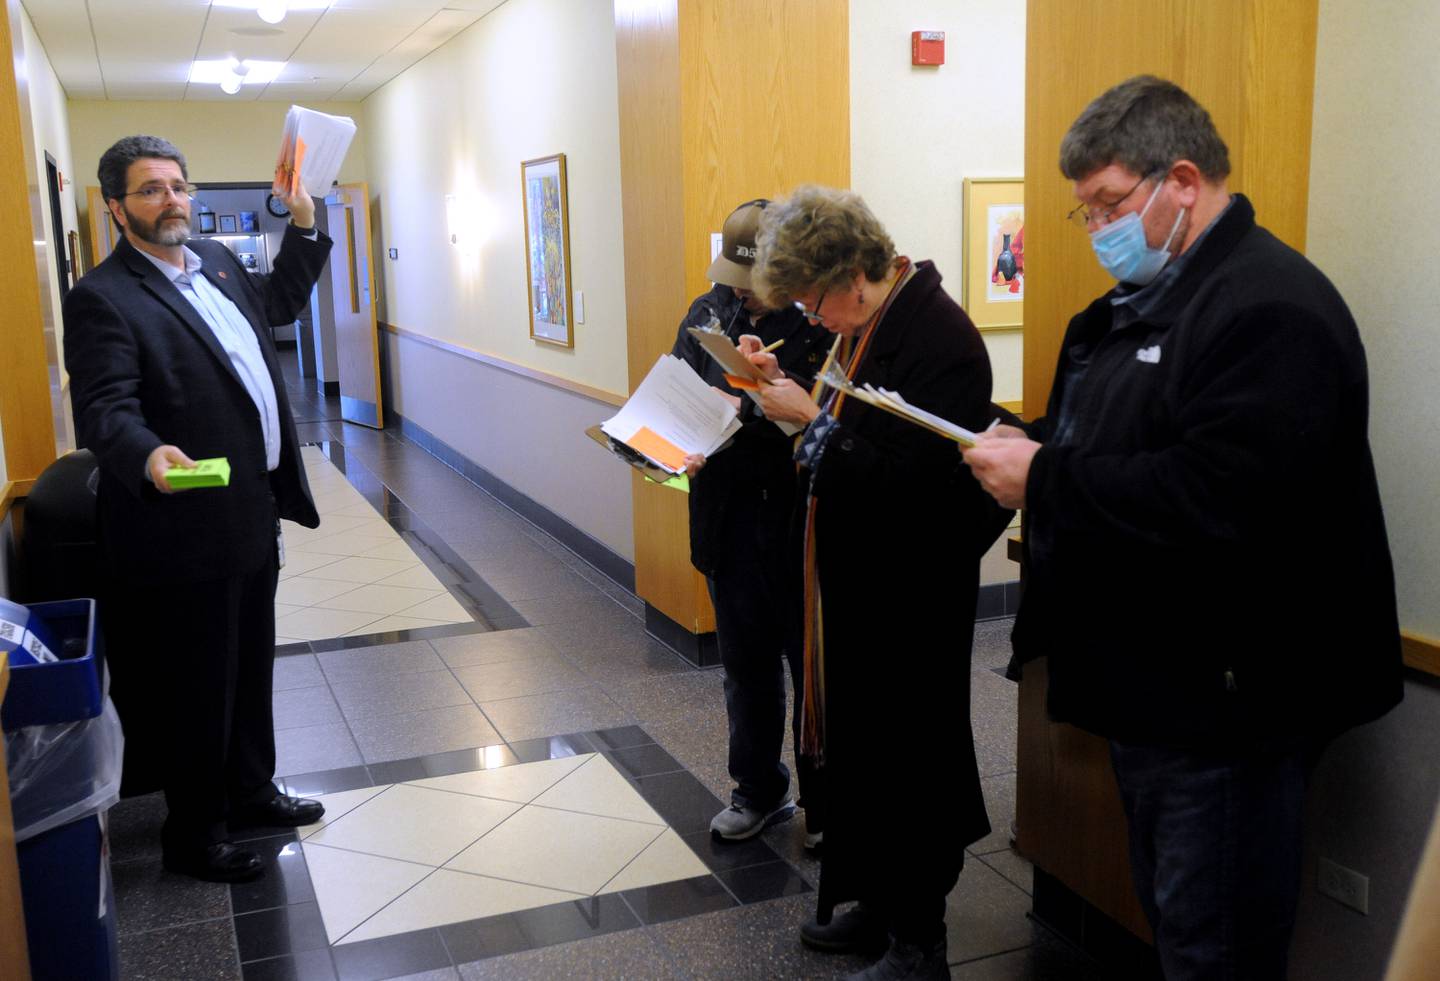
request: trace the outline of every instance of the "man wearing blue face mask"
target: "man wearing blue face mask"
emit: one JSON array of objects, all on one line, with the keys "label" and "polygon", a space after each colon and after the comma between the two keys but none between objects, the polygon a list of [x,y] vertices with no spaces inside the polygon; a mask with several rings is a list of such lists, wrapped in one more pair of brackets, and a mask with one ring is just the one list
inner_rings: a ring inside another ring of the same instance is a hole
[{"label": "man wearing blue face mask", "polygon": [[1402,673],[1394,579],[1367,432],[1368,382],[1360,337],[1344,301],[1320,271],[1257,224],[1250,201],[1227,190],[1228,152],[1207,112],[1173,83],[1142,75],[1106,91],[1081,113],[1061,143],[1061,168],[1080,201],[1071,218],[1088,232],[1098,260],[1119,282],[1069,323],[1046,415],[1021,429],[1001,426],[964,455],[978,480],[1002,505],[1027,508],[1027,582],[1012,641],[1018,658],[1048,657],[1050,715],[1107,738],[1129,828],[1132,877],[1168,980],[1210,978],[1283,979],[1299,891],[1303,795],[1309,772],[1324,745],[1340,731],[1378,717],[1400,701]]}]

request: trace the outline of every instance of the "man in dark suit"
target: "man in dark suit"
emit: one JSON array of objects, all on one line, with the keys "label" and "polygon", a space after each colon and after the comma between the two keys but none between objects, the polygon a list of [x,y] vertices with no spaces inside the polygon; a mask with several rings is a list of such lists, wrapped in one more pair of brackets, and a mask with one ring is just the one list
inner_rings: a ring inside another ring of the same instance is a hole
[{"label": "man in dark suit", "polygon": [[[273,783],[275,752],[271,703],[274,648],[274,598],[280,561],[279,517],[318,526],[269,327],[294,321],[324,266],[332,242],[314,229],[314,201],[302,190],[285,201],[293,216],[269,277],[252,275],[222,243],[189,239],[191,195],[184,158],[175,146],[154,136],[133,136],[119,141],[100,158],[99,179],[108,210],[125,235],[112,254],[70,291],[64,306],[65,356],[80,444],[93,451],[99,462],[98,517],[100,544],[111,582],[101,601],[114,698],[125,728],[130,789],[164,788],[168,812],[162,835],[166,868],[212,881],[245,881],[262,873],[259,856],[228,841],[227,827],[298,826],[320,819],[320,804],[280,794]],[[211,457],[227,457],[232,471],[228,487],[173,492],[166,472]]]}]

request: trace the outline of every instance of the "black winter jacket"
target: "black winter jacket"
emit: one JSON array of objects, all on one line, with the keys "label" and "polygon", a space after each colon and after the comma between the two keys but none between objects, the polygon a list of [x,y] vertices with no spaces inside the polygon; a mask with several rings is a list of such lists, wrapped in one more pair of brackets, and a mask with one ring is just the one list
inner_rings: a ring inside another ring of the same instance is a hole
[{"label": "black winter jacket", "polygon": [[766,315],[752,326],[732,288],[718,284],[694,301],[680,326],[672,353],[685,361],[708,383],[741,398],[742,427],[727,447],[713,455],[689,486],[691,561],[702,574],[713,575],[729,556],[746,549],[765,556],[785,548],[787,530],[795,493],[795,465],[792,458],[793,439],[763,417],[751,398],[727,386],[720,367],[687,332],[687,328],[704,325],[713,314],[736,341],[741,334],[754,334],[767,344],[783,338],[785,342],[775,353],[781,369],[808,387],[824,361],[832,335],[819,326],[811,326],[793,306]]},{"label": "black winter jacket", "polygon": [[1327,736],[1382,714],[1401,700],[1402,674],[1393,572],[1367,432],[1368,392],[1365,356],[1356,326],[1339,293],[1314,265],[1258,225],[1250,203],[1240,195],[1200,242],[1155,312],[1113,332],[1110,294],[1093,303],[1068,326],[1047,415],[1028,428],[1043,445],[1031,465],[1027,488],[1028,579],[1013,638],[1021,659],[1049,655],[1049,705],[1052,716],[1104,736],[1147,744],[1219,747],[1298,737]]}]

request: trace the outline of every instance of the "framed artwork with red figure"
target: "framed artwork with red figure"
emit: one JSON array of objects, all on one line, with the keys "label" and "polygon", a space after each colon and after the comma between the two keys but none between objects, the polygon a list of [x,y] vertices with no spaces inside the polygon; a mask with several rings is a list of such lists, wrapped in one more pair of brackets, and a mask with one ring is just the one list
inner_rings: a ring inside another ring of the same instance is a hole
[{"label": "framed artwork with red figure", "polygon": [[1017,178],[966,178],[963,183],[963,269],[961,304],[980,330],[1014,330],[1022,327],[1025,284],[1024,243],[1024,181]]}]

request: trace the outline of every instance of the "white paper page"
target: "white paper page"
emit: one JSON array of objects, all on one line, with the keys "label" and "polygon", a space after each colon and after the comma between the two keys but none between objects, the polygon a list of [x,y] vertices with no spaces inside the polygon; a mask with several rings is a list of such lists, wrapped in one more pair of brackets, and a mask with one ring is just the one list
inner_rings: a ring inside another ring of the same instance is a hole
[{"label": "white paper page", "polygon": [[[787,436],[792,436],[799,432],[804,427],[791,423],[775,420],[768,420]],[[757,392],[751,391],[745,393],[758,407],[762,405],[761,400]],[[760,409],[761,415],[764,416],[763,408]]]},{"label": "white paper page", "polygon": [[287,116],[284,136],[282,140],[283,153],[289,157],[288,163],[294,164],[294,143],[304,141],[305,152],[300,164],[301,183],[312,197],[322,198],[326,196],[339,171],[356,131],[355,122],[348,117],[331,115],[292,105]]},{"label": "white paper page", "polygon": [[948,420],[910,404],[897,393],[883,388],[871,389],[916,418],[922,419],[937,428],[947,432],[973,446],[976,440],[975,433]]},{"label": "white paper page", "polygon": [[631,397],[615,416],[600,425],[602,430],[613,438],[628,443],[643,426],[687,453],[707,453],[733,434],[732,423],[738,423],[736,410],[726,399],[703,382],[686,363],[669,355],[662,355]]}]

